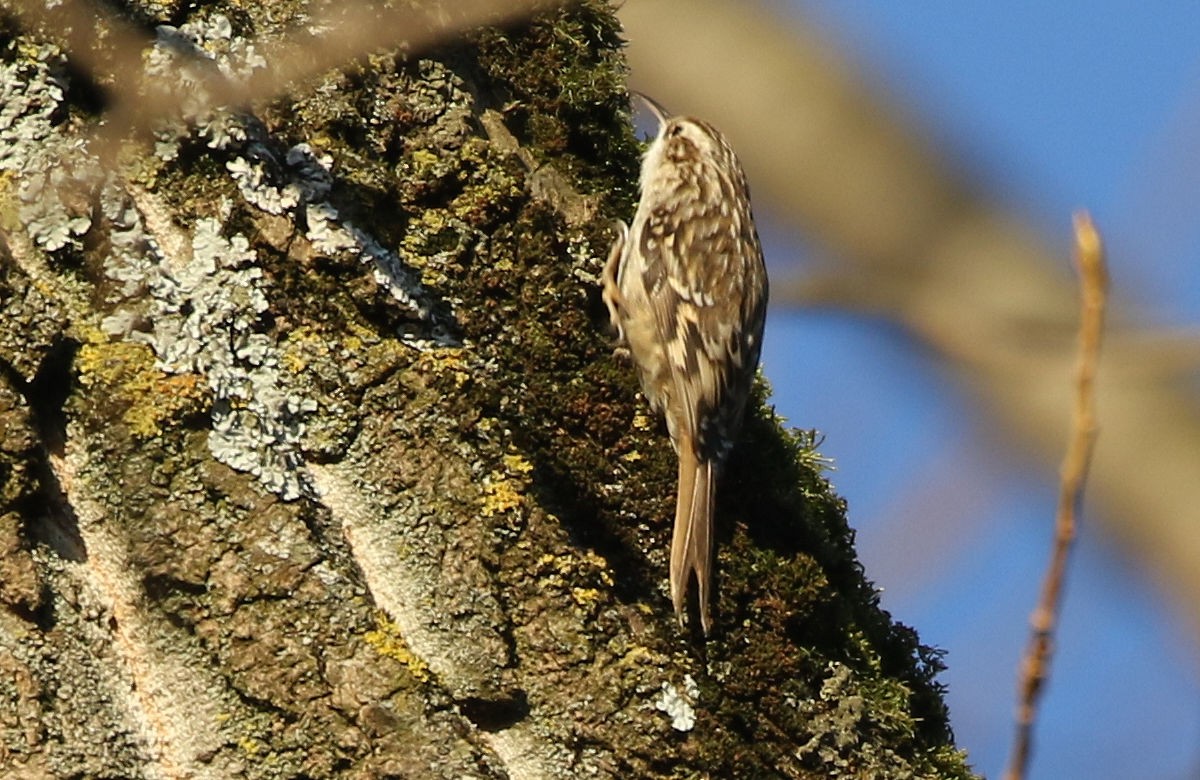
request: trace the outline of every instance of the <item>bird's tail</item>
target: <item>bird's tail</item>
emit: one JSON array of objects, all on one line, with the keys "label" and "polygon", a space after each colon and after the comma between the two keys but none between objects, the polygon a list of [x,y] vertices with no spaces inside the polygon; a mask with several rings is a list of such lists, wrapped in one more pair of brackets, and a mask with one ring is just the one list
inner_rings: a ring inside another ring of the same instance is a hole
[{"label": "bird's tail", "polygon": [[713,514],[715,494],[715,470],[712,461],[699,459],[688,441],[680,441],[676,513],[671,550],[670,577],[671,596],[676,613],[682,624],[689,581],[694,571],[698,587],[700,621],[704,634],[708,635],[710,627],[709,610],[712,556]]}]

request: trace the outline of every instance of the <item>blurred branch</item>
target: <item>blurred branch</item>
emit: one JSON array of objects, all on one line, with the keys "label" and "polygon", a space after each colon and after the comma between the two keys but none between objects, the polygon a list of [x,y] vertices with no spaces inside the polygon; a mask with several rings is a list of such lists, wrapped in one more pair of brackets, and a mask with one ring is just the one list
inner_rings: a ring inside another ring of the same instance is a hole
[{"label": "blurred branch", "polygon": [[[926,140],[915,121],[866,87],[842,55],[792,16],[785,20],[757,4],[695,0],[684,15],[669,1],[642,0],[624,5],[620,13],[629,37],[632,84],[678,110],[711,118],[730,137],[746,167],[760,207],[765,203],[837,258],[836,277],[824,279],[820,295],[837,294],[837,304],[891,318],[940,351],[993,418],[994,429],[1053,463],[1061,446],[1063,384],[1074,354],[1074,289],[1062,259],[1017,218],[993,201]],[[1110,313],[1109,358],[1099,402],[1105,410],[1107,446],[1095,458],[1097,520],[1185,605],[1200,605],[1200,535],[1195,532],[1196,474],[1200,473],[1200,404],[1182,382],[1162,380],[1161,355],[1131,348],[1144,329],[1119,309]],[[812,291],[784,278],[771,290],[776,306],[812,301]]]},{"label": "blurred branch", "polygon": [[[282,94],[287,88],[375,51],[401,45],[418,52],[463,31],[486,25],[503,25],[526,17],[536,11],[562,4],[559,0],[458,0],[451,11],[446,4],[435,3],[378,7],[371,3],[330,4],[312,17],[308,24],[276,42],[257,40],[258,54],[269,64],[244,79],[229,79],[213,67],[188,75],[199,80],[210,107],[240,106]],[[170,84],[149,88],[142,55],[154,42],[154,35],[93,2],[70,0],[51,9],[45,3],[28,0],[14,4],[17,18],[27,25],[37,24],[56,31],[65,30],[69,57],[100,85],[110,88],[111,105],[107,108],[105,122],[90,148],[104,159],[112,159],[120,144],[132,137],[145,137],[159,122],[183,117],[184,107],[196,99],[197,91]],[[236,72],[250,72],[248,62],[232,68]]]},{"label": "blurred branch", "polygon": [[1021,668],[1016,736],[1006,780],[1024,780],[1031,754],[1033,728],[1044,683],[1048,676],[1055,631],[1070,550],[1076,535],[1077,518],[1096,435],[1095,380],[1103,331],[1107,281],[1101,239],[1088,215],[1080,212],[1075,219],[1076,260],[1080,277],[1081,309],[1076,391],[1074,403],[1071,436],[1060,474],[1060,490],[1056,514],[1054,548],[1045,576],[1038,605],[1031,617],[1032,635]]}]

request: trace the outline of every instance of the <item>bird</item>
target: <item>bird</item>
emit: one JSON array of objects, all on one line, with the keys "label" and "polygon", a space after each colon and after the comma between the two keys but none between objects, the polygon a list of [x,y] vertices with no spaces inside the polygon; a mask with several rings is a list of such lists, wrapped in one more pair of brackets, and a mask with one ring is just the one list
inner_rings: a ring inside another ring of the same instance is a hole
[{"label": "bird", "polygon": [[671,114],[646,95],[631,93],[647,106],[657,121],[657,131],[641,159],[639,197],[631,225],[619,221],[602,277],[603,297],[618,344],[632,358],[643,394],[654,411],[663,416],[678,462],[676,504],[669,568],[671,600],[681,626],[692,575],[697,583],[700,624],[705,636],[710,635],[715,496],[718,477],[738,437],[760,358],[768,294],[768,278],[751,207],[747,177],[728,140],[711,124],[695,117]]}]

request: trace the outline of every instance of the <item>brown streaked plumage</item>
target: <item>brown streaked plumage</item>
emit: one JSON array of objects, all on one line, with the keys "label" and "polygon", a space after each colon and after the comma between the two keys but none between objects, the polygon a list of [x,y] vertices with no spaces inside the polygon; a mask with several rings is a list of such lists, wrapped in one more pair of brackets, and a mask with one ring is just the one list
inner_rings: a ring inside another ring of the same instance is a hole
[{"label": "brown streaked plumage", "polygon": [[744,171],[725,138],[707,122],[689,117],[670,116],[654,102],[641,96],[658,117],[660,129],[643,157],[639,184],[641,195],[631,228],[621,222],[604,273],[604,298],[619,339],[632,355],[643,391],[652,408],[664,416],[679,461],[676,513],[671,551],[670,582],[673,606],[682,621],[690,577],[696,575],[702,629],[709,633],[714,500],[718,474],[738,434],[760,353],[768,287],[760,243],[755,229]]}]

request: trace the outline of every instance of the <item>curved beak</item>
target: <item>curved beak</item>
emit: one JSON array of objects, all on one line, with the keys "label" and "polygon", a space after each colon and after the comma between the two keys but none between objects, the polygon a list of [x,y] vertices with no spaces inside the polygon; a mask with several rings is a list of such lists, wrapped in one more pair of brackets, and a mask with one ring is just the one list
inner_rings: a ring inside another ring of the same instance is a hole
[{"label": "curved beak", "polygon": [[658,122],[660,130],[667,122],[671,116],[670,112],[659,103],[643,93],[632,90],[630,90],[630,95],[640,100],[650,111],[655,117]]}]

